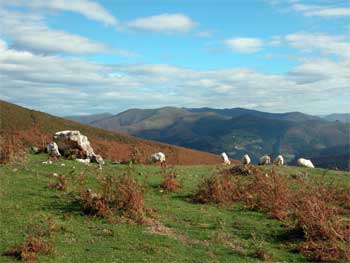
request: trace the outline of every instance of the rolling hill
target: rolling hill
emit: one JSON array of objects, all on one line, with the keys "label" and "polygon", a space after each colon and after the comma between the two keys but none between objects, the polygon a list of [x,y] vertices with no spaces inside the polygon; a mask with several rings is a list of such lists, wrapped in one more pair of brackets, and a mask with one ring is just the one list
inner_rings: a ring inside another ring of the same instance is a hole
[{"label": "rolling hill", "polygon": [[[299,157],[317,159],[317,165],[327,168],[336,168],[346,169],[349,165],[349,133],[350,125],[345,123],[328,121],[316,116],[309,115],[298,112],[282,113],[269,113],[239,108],[227,109],[216,109],[206,108],[192,109],[168,107],[156,109],[131,109],[111,117],[93,121],[88,124],[98,127],[144,138],[214,153],[227,152],[231,158],[240,159],[244,153],[248,153],[256,163],[261,155],[268,154],[275,156],[280,153],[286,157],[287,161],[292,163]],[[328,152],[327,161],[324,157],[324,152]]]},{"label": "rolling hill", "polygon": [[67,116],[64,118],[68,119],[85,124],[88,124],[92,122],[97,120],[101,120],[107,118],[112,117],[113,115],[109,113],[101,113],[99,114],[83,115],[71,116]]},{"label": "rolling hill", "polygon": [[338,121],[348,123],[350,123],[350,115],[349,113],[346,113],[342,114],[332,114],[322,117],[325,119],[329,121]]},{"label": "rolling hill", "polygon": [[167,156],[167,162],[171,164],[216,164],[222,162],[218,156],[204,152],[142,139],[137,138],[85,125],[72,121],[57,117],[41,112],[27,109],[4,101],[0,101],[0,141],[3,149],[10,144],[14,151],[24,146],[26,147],[32,145],[43,147],[52,139],[52,134],[57,131],[64,130],[78,130],[88,137],[95,151],[100,154],[105,158],[118,161],[124,161],[133,160],[140,163],[146,163],[150,155],[155,152],[160,151],[164,152]]}]

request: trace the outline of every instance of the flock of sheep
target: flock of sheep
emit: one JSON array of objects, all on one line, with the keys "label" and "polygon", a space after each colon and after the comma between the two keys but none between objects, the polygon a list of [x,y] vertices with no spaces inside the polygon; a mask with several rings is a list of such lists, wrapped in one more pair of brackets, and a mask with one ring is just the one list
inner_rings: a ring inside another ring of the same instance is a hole
[{"label": "flock of sheep", "polygon": [[[299,158],[297,161],[298,166],[312,168],[314,168],[314,166],[311,160],[306,159],[302,158]],[[265,155],[259,159],[259,165],[268,165],[272,164],[271,156]],[[275,165],[282,166],[284,165],[284,159],[282,155],[278,155],[273,162]],[[231,163],[226,153],[224,151],[221,155],[221,156],[225,165],[230,165]],[[250,164],[251,162],[251,160],[248,154],[245,154],[242,159],[242,163],[245,164]]]},{"label": "flock of sheep", "polygon": [[[151,161],[154,162],[160,162],[161,164],[165,164],[165,154],[161,152],[159,152],[151,155]],[[297,161],[298,166],[311,168],[315,168],[311,160],[306,159],[300,157]],[[259,161],[259,165],[268,165],[272,164],[271,156],[265,155],[261,157]],[[278,166],[283,166],[284,164],[284,159],[282,155],[279,155],[274,159],[273,164],[274,164]],[[221,155],[223,162],[224,165],[230,165],[231,161],[229,160],[228,156],[224,151]],[[251,163],[251,160],[248,154],[245,154],[242,159],[242,163],[246,165]]]}]

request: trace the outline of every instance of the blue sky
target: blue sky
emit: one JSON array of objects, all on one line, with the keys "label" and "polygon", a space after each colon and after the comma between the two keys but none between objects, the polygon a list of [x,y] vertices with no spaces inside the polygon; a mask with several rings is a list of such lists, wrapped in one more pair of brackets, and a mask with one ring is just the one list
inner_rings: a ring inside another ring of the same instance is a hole
[{"label": "blue sky", "polygon": [[0,0],[0,18],[2,22],[0,29],[0,99],[61,116],[67,115],[106,112],[116,113],[131,108],[149,108],[165,106],[230,108],[243,107],[272,112],[300,111],[313,114],[324,114],[336,112],[350,112],[350,2],[341,0],[308,1],[302,0],[199,1],[195,0],[142,1],[36,0]]}]

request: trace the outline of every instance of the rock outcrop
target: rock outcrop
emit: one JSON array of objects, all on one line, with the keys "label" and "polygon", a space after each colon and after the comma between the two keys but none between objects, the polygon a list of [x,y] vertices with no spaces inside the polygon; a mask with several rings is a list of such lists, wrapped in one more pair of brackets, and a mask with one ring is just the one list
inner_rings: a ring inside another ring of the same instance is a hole
[{"label": "rock outcrop", "polygon": [[52,157],[60,157],[61,155],[59,151],[58,145],[54,142],[50,142],[47,146],[47,150],[48,154]]},{"label": "rock outcrop", "polygon": [[99,164],[104,164],[103,158],[99,155],[95,154],[93,149],[91,146],[87,136],[81,134],[79,131],[68,130],[66,131],[62,131],[54,133],[54,140],[57,144],[60,151],[63,155],[68,155],[73,156],[80,159],[89,159]]}]

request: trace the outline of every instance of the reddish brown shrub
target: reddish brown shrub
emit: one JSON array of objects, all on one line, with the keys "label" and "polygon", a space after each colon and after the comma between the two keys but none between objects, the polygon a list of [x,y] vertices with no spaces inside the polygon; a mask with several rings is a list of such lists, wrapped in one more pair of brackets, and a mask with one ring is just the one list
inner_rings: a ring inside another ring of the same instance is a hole
[{"label": "reddish brown shrub", "polygon": [[302,197],[298,202],[297,208],[295,214],[297,219],[297,223],[298,227],[302,228],[305,234],[306,239],[311,240],[330,240],[345,239],[338,231],[340,226],[336,225],[334,214],[335,215],[336,210],[330,207],[323,201],[314,196],[309,196],[305,197]]},{"label": "reddish brown shrub", "polygon": [[57,181],[55,182],[49,182],[48,185],[49,187],[54,188],[61,191],[66,191],[68,186],[68,182],[65,176],[60,174],[56,177],[57,179]]},{"label": "reddish brown shrub", "polygon": [[129,175],[125,174],[115,179],[114,183],[115,187],[113,195],[114,210],[120,211],[128,217],[137,221],[141,222],[144,216],[144,210],[145,212],[144,203],[144,190],[136,180]]},{"label": "reddish brown shrub", "polygon": [[112,213],[110,209],[108,200],[107,200],[94,192],[93,193],[91,189],[86,189],[88,190],[82,190],[80,194],[84,213],[97,216],[104,217],[109,217],[113,214]]},{"label": "reddish brown shrub", "polygon": [[18,141],[17,138],[16,134],[10,134],[12,135],[2,136],[0,138],[0,163],[23,163],[27,161],[27,159],[28,149],[23,146],[23,144]]},{"label": "reddish brown shrub", "polygon": [[241,194],[241,190],[237,180],[233,177],[227,174],[218,174],[205,179],[199,186],[199,187],[193,198],[195,202],[204,203],[209,203],[211,202],[221,204],[229,204],[240,199]]},{"label": "reddish brown shrub", "polygon": [[293,212],[293,202],[294,196],[293,192],[289,188],[287,179],[283,176],[278,174],[274,171],[270,174],[264,173],[258,170],[256,170],[249,183],[244,187],[242,195],[243,199],[248,207],[251,208],[266,212],[273,218],[281,220],[287,219]]},{"label": "reddish brown shrub", "polygon": [[26,238],[24,244],[18,247],[12,248],[7,250],[3,255],[12,256],[19,260],[23,260],[26,262],[36,262],[40,254],[41,255],[52,254],[55,250],[54,232],[56,232],[57,228],[55,224],[52,220],[48,220],[42,224],[38,225],[30,226],[30,233]]},{"label": "reddish brown shrub", "polygon": [[338,241],[308,241],[303,243],[298,247],[299,251],[309,259],[313,261],[332,262],[346,262],[350,261],[350,244]]},{"label": "reddish brown shrub", "polygon": [[136,180],[131,176],[127,174],[124,174],[115,178],[109,177],[105,177],[99,178],[100,182],[101,194],[96,193],[89,189],[81,192],[81,198],[83,211],[88,214],[104,217],[110,217],[113,215],[119,215],[124,216],[138,223],[143,223],[145,213],[144,200],[144,190]]},{"label": "reddish brown shrub", "polygon": [[[249,208],[256,209],[265,212],[274,218],[284,221],[288,225],[295,224],[295,229],[302,229],[306,240],[297,248],[301,253],[305,255],[308,259],[318,261],[341,262],[350,260],[350,221],[343,218],[340,215],[347,215],[350,209],[350,194],[348,189],[329,186],[314,180],[306,180],[302,178],[290,179],[284,176],[277,174],[275,170],[267,173],[252,166],[245,166],[239,165],[223,171],[221,177],[218,176],[207,179],[202,185],[196,195],[197,200],[205,203],[210,201],[218,203],[239,200],[244,201]],[[239,180],[232,184],[232,175],[250,175],[246,177],[233,176]],[[264,259],[265,255],[264,253],[258,256]],[[238,183],[244,180],[248,183]],[[227,196],[225,192],[232,193]]]},{"label": "reddish brown shrub", "polygon": [[273,257],[269,252],[265,250],[260,248],[261,249],[257,249],[254,253],[253,256],[262,260],[263,261],[273,262],[272,261]]},{"label": "reddish brown shrub", "polygon": [[177,175],[176,171],[169,171],[167,167],[168,166],[162,166],[162,176],[163,180],[161,185],[164,191],[167,192],[175,192],[181,188],[182,187],[177,181]]},{"label": "reddish brown shrub", "polygon": [[240,164],[236,165],[231,167],[231,168],[224,170],[224,172],[233,175],[252,175],[258,173],[259,171],[258,169],[251,165],[247,165]]}]

